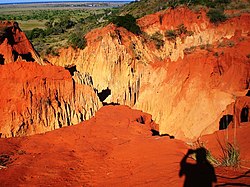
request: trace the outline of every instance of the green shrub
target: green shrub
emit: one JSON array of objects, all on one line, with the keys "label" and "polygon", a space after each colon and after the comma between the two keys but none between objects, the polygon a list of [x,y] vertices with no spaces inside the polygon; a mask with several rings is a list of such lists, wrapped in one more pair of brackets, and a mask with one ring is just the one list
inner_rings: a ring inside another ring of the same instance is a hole
[{"label": "green shrub", "polygon": [[68,41],[70,45],[74,48],[84,49],[86,47],[87,43],[87,42],[84,36],[83,36],[79,33],[74,33],[70,35]]},{"label": "green shrub", "polygon": [[188,31],[186,26],[183,24],[181,24],[177,26],[176,29],[172,30],[167,30],[165,33],[165,37],[170,41],[175,41],[177,37],[181,37],[183,39],[188,36],[191,36],[195,33],[192,31]]},{"label": "green shrub", "polygon": [[26,31],[26,36],[31,40],[35,38],[43,38],[46,34],[44,30],[39,28],[34,28],[34,29],[30,31]]},{"label": "green shrub", "polygon": [[181,24],[177,26],[176,31],[176,35],[186,34],[188,31],[187,32],[187,27],[183,24]]},{"label": "green shrub", "polygon": [[168,6],[174,9],[175,8],[179,5],[180,5],[180,2],[176,0],[169,0],[167,4]]},{"label": "green shrub", "polygon": [[226,16],[222,10],[216,9],[210,9],[207,14],[208,18],[209,16],[210,22],[214,23],[218,23],[226,21],[227,17],[226,19]]},{"label": "green shrub", "polygon": [[47,54],[45,55],[49,55],[49,54],[53,56],[59,56],[59,52],[52,46],[50,46],[50,47],[46,49],[45,53]]},{"label": "green shrub", "polygon": [[173,8],[174,8],[180,5],[191,6],[201,5],[204,6],[212,8],[221,7],[222,7],[230,3],[232,1],[230,0],[171,0],[168,2],[168,6],[172,7]]},{"label": "green shrub", "polygon": [[132,15],[128,14],[124,16],[115,16],[110,19],[110,23],[111,22],[117,26],[118,27],[123,27],[127,29],[129,31],[135,34],[140,34],[142,33],[140,27],[137,25],[136,20]]},{"label": "green shrub", "polygon": [[151,38],[154,42],[157,49],[159,49],[164,46],[164,44],[163,35],[159,32],[154,33],[151,37]]},{"label": "green shrub", "polygon": [[175,41],[177,36],[175,30],[167,30],[165,33],[165,37],[169,40],[171,41]]}]

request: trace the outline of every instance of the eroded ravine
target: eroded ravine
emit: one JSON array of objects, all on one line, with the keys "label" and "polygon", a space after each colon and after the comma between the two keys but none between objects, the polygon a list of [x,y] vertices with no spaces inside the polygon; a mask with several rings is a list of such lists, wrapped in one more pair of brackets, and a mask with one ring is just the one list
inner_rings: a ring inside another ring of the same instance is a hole
[{"label": "eroded ravine", "polygon": [[[87,47],[83,50],[61,49],[59,57],[50,57],[49,61],[53,64],[63,66],[75,65],[78,72],[74,75],[77,83],[87,82],[81,78],[91,77],[93,88],[100,92],[109,88],[111,93],[104,101],[108,103],[125,104],[152,114],[154,119],[159,125],[160,134],[168,133],[178,138],[194,138],[204,134],[213,132],[219,128],[219,121],[228,105],[234,102],[236,98],[245,95],[249,87],[249,60],[248,55],[250,19],[248,13],[232,18],[223,23],[216,25],[210,23],[203,9],[196,13],[184,7],[173,10],[171,9],[154,14],[146,16],[138,20],[138,24],[149,37],[155,33],[162,35],[163,44],[158,50],[155,45],[154,40],[135,35],[120,27],[118,28],[111,24],[101,29],[94,30],[87,34]],[[166,31],[178,29],[183,24],[185,31],[172,40],[165,36]]]}]

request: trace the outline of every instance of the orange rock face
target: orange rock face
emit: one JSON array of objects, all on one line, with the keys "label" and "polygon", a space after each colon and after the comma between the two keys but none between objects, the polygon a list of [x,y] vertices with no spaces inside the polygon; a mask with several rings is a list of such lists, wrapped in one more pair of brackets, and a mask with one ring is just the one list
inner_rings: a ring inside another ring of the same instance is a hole
[{"label": "orange rock face", "polygon": [[43,66],[34,63],[18,62],[0,66],[0,96],[0,111],[1,115],[0,124],[0,133],[1,137],[8,137],[29,135],[48,131],[65,126],[76,124],[93,116],[101,105],[94,91],[88,86],[75,84],[71,77],[69,72],[63,68],[49,65]]},{"label": "orange rock face", "polygon": [[[77,82],[81,83],[81,77],[90,76],[94,87],[100,92],[108,87],[112,92],[104,102],[125,104],[152,114],[153,118],[159,125],[160,133],[173,135],[178,138],[196,138],[203,134],[211,133],[219,129],[219,122],[229,104],[233,103],[237,97],[244,96],[249,88],[249,74],[250,18],[250,14],[243,14],[216,25],[211,24],[206,16],[205,10],[194,12],[183,7],[176,9],[171,9],[143,17],[137,21],[142,30],[149,36],[137,36],[122,28],[117,28],[112,24],[104,28],[94,30],[87,34],[88,45],[84,50],[62,49],[59,57],[50,57],[49,61],[53,64],[64,66],[74,64],[79,72],[74,76]],[[166,33],[170,30],[177,30],[182,23],[188,34],[181,33],[171,40]],[[163,44],[158,50],[153,39],[148,39],[155,33],[161,34]]]},{"label": "orange rock face", "polygon": [[33,62],[35,61],[40,64],[43,64],[42,60],[34,49],[32,45],[26,36],[21,30],[19,27],[17,22],[0,22],[0,64],[5,64],[17,61],[24,60],[29,62]]}]

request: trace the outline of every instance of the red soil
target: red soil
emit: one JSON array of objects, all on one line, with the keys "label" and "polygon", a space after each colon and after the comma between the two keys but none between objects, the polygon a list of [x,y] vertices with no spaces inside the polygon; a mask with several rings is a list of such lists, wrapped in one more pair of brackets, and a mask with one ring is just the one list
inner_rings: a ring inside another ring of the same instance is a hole
[{"label": "red soil", "polygon": [[[184,155],[190,147],[182,141],[171,139],[167,136],[160,137],[151,135],[150,129],[157,126],[151,119],[151,115],[123,106],[107,106],[100,109],[94,118],[72,127],[65,127],[48,133],[24,137],[0,139],[0,186],[172,186],[183,186],[184,178],[179,177],[180,162]],[[232,127],[228,129],[228,137],[232,143],[235,131],[236,139],[241,152],[241,167],[236,169],[219,167],[215,169],[218,180],[217,184],[223,186],[250,186],[250,155],[248,148],[250,143],[248,138],[250,130],[249,123],[239,123],[239,117],[242,107],[249,106],[249,97],[238,97],[237,92],[242,96],[249,87],[249,30],[249,15],[243,15],[228,22],[223,23],[218,32],[237,27],[241,27],[229,40],[224,38],[224,42],[234,42],[234,47],[223,46],[206,51],[198,49],[194,53],[186,55],[184,60],[180,59],[172,63],[151,63],[152,70],[167,66],[168,76],[163,79],[167,83],[173,80],[182,81],[192,85],[191,78],[197,79],[199,84],[198,91],[205,91],[209,92],[209,88],[221,90],[226,90],[236,97],[235,111],[233,111],[233,102],[219,115],[230,114],[235,115],[237,120],[237,132]],[[23,89],[29,87],[32,92],[38,90],[35,98],[39,101],[50,96],[52,101],[51,113],[44,114],[44,118],[50,117],[55,114],[54,120],[58,113],[54,112],[55,106],[59,107],[56,101],[57,96],[50,93],[44,85],[44,78],[49,82],[50,90],[62,90],[62,101],[68,100],[71,105],[72,95],[76,95],[76,106],[72,114],[76,113],[83,104],[79,102],[87,92],[82,86],[76,86],[76,90],[84,90],[78,94],[76,94],[70,74],[62,68],[51,66],[40,66],[34,63],[9,63],[21,58],[28,61],[30,56],[39,63],[39,59],[26,37],[19,29],[13,30],[11,23],[6,23],[4,27],[11,27],[12,43],[6,37],[0,45],[0,52],[3,56],[5,65],[0,68],[1,89],[0,93],[1,97],[0,102],[1,124],[7,124],[9,135],[13,132],[14,124],[11,120],[16,119],[15,112],[27,114],[30,99],[28,94],[21,98],[22,92],[28,93],[28,89]],[[152,31],[172,29],[182,23],[186,24],[188,29],[197,32],[212,27],[218,27],[208,23],[204,10],[197,15],[189,10],[181,8],[174,11],[170,10],[167,14],[155,13],[137,21],[144,31],[152,27]],[[220,157],[221,151],[218,140],[223,143],[227,135],[227,131],[220,131],[200,138],[205,145],[216,157]],[[112,24],[105,29],[92,31],[93,39],[90,34],[87,35],[88,45],[94,47],[84,50],[91,54],[92,49],[96,49],[95,43],[100,33],[105,34],[109,30],[116,29]],[[70,48],[62,58],[66,61],[81,55],[81,50],[76,53]],[[180,98],[185,97],[189,90],[188,86],[184,86],[181,93],[176,96],[173,104],[178,103]],[[179,130],[184,127],[190,131],[191,126],[184,114],[183,116],[184,122],[179,127],[174,120],[175,127]],[[167,92],[163,89],[158,105],[151,95],[157,114],[163,97]],[[130,46],[130,39],[133,35],[131,33],[126,35],[121,42],[125,46]],[[198,99],[193,93],[199,93],[194,91],[185,106],[196,106],[192,103]],[[208,101],[205,105],[208,112],[216,110],[217,106],[213,107],[207,107],[210,102],[211,94],[206,95]],[[24,119],[33,123],[27,123],[27,129],[37,128],[33,120]],[[196,132],[202,127],[195,124],[192,131]],[[215,103],[221,102],[224,96],[219,96]],[[197,116],[196,113],[189,116],[192,121]],[[118,56],[117,53],[110,52],[110,56]],[[216,130],[221,115],[216,120]],[[101,72],[98,76],[105,70],[104,66],[100,67]],[[222,75],[220,67],[222,67],[226,70]],[[162,25],[158,20],[162,14]],[[4,159],[10,160],[6,163],[1,163]],[[79,58],[82,66],[84,67],[82,58]],[[37,111],[37,105],[31,111]],[[128,33],[120,28],[121,33]],[[126,50],[120,49],[122,55]],[[19,55],[15,58],[14,51]],[[11,112],[10,107],[16,108]],[[20,103],[20,99],[27,100]],[[107,75],[112,74],[107,70]],[[42,132],[35,129],[34,132]],[[197,24],[202,26],[196,28]],[[162,111],[168,109],[163,107]],[[55,82],[59,82],[57,87]]]},{"label": "red soil", "polygon": [[[19,138],[0,139],[0,155],[6,154],[10,155],[11,161],[6,168],[0,170],[0,182],[2,186],[110,186],[183,186],[184,177],[180,178],[178,177],[180,161],[186,152],[188,148],[182,141],[171,139],[167,136],[162,137],[156,136],[151,136],[150,128],[153,124],[151,121],[151,116],[136,110],[132,110],[128,107],[124,106],[107,106],[100,109],[94,118],[81,124],[69,127],[62,128],[48,133],[37,135]],[[226,168],[216,168],[218,184],[226,184],[233,183],[250,185],[250,181],[249,174],[243,175],[247,170],[243,168],[235,170]],[[249,125],[238,129],[241,136],[238,137],[239,143],[243,146],[242,149],[247,150],[246,146],[250,143],[245,136],[250,132]],[[213,135],[205,138],[212,151],[216,141]],[[244,159],[250,158],[246,151],[242,152]],[[235,179],[229,179],[238,176],[240,177]]]}]

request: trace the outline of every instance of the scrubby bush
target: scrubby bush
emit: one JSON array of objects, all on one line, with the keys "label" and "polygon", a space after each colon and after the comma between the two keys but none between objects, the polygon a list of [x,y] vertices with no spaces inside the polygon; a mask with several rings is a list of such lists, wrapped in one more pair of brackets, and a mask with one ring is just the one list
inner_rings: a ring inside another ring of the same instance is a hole
[{"label": "scrubby bush", "polygon": [[34,28],[34,29],[30,31],[26,31],[26,33],[27,37],[31,40],[35,38],[41,38],[45,36],[46,34],[44,30],[39,28]]},{"label": "scrubby bush", "polygon": [[210,9],[207,14],[208,18],[209,16],[210,22],[214,23],[218,23],[226,21],[227,17],[226,19],[226,16],[222,10],[216,9]]},{"label": "scrubby bush", "polygon": [[181,24],[177,26],[176,29],[172,30],[167,30],[165,33],[165,37],[170,41],[175,41],[177,37],[181,37],[183,39],[188,36],[191,36],[195,33],[192,31],[188,31],[186,26],[183,24]]},{"label": "scrubby bush", "polygon": [[157,49],[159,49],[164,46],[164,44],[163,35],[159,32],[154,33],[151,37],[151,38],[154,42]]},{"label": "scrubby bush", "polygon": [[176,34],[178,35],[185,34],[189,31],[187,31],[187,27],[183,24],[179,24],[181,25],[178,25],[176,29]]},{"label": "scrubby bush", "polygon": [[168,30],[165,32],[165,36],[168,40],[172,41],[175,41],[177,36],[175,32],[175,30]]},{"label": "scrubby bush", "polygon": [[115,16],[110,19],[110,22],[114,23],[117,27],[123,27],[127,29],[129,31],[135,34],[140,34],[142,33],[140,27],[137,25],[136,20],[132,15],[128,14],[124,16]]},{"label": "scrubby bush", "polygon": [[180,2],[176,0],[169,0],[167,5],[172,8],[174,9],[175,8],[179,5],[180,5]]},{"label": "scrubby bush", "polygon": [[51,54],[49,55],[55,56],[59,56],[59,52],[56,50],[58,49],[56,49],[52,46],[50,46],[50,47],[46,49],[45,54],[47,55]]},{"label": "scrubby bush", "polygon": [[79,33],[72,33],[69,37],[68,41],[73,48],[85,49],[84,48],[86,47],[87,43],[85,37],[83,36]]},{"label": "scrubby bush", "polygon": [[232,0],[172,0],[168,1],[168,6],[172,8],[174,8],[180,5],[193,6],[200,5],[205,6],[211,8],[222,7],[232,2],[230,1]]}]

